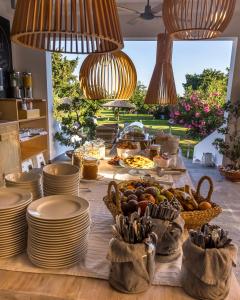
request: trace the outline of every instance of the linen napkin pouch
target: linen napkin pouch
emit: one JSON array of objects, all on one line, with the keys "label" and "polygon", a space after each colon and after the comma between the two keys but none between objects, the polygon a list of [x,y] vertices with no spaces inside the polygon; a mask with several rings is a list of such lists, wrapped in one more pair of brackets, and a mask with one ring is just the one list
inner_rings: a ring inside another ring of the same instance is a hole
[{"label": "linen napkin pouch", "polygon": [[183,261],[181,275],[182,285],[186,293],[193,297],[198,299],[219,300],[225,299],[228,295],[230,289],[232,274],[232,267],[236,266],[237,256],[237,247],[232,244],[220,249],[215,248],[209,249],[203,249],[194,244],[189,238],[183,245]]},{"label": "linen napkin pouch", "polygon": [[152,219],[153,227],[153,232],[155,232],[158,238],[156,249],[156,257],[159,262],[170,262],[178,258],[181,254],[182,235],[184,230],[184,225],[185,223],[181,216],[178,216],[175,220],[169,221],[158,219]]},{"label": "linen napkin pouch", "polygon": [[143,292],[147,290],[151,284],[154,276],[155,266],[155,245],[142,242],[137,244],[129,244],[123,241],[113,238],[110,242],[110,246],[109,251],[107,257],[111,262],[111,266],[109,278],[109,282],[112,287],[121,292],[126,293],[139,293]]}]

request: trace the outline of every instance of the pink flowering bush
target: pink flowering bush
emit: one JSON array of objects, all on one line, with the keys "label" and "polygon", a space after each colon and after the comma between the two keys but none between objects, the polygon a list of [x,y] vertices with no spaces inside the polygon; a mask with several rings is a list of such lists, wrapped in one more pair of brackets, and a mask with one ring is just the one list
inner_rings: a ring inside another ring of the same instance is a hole
[{"label": "pink flowering bush", "polygon": [[196,92],[193,92],[189,97],[185,98],[180,98],[178,103],[178,107],[172,112],[170,117],[175,120],[176,124],[184,125],[184,127],[188,128],[188,135],[192,138],[198,139],[202,139],[211,133],[222,125],[224,118],[224,110],[222,105],[220,105],[216,94],[214,101],[214,95],[212,95],[211,99],[205,100]]}]

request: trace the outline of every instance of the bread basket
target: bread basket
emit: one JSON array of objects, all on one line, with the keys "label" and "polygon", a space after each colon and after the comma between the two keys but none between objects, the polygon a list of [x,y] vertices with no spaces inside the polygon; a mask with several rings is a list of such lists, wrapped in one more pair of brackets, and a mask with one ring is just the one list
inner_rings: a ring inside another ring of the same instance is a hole
[{"label": "bread basket", "polygon": [[[216,217],[222,212],[222,208],[218,205],[212,202],[211,200],[213,192],[213,183],[211,178],[207,176],[204,176],[199,180],[196,191],[192,189],[192,193],[196,201],[196,202],[201,203],[202,201],[211,203],[212,206],[213,207],[205,210],[185,211],[181,213],[182,218],[185,220],[185,227],[188,229],[194,229],[199,228],[203,225],[209,222]],[[204,181],[208,181],[209,183],[209,190],[206,198],[204,198],[201,194],[201,188]]]}]

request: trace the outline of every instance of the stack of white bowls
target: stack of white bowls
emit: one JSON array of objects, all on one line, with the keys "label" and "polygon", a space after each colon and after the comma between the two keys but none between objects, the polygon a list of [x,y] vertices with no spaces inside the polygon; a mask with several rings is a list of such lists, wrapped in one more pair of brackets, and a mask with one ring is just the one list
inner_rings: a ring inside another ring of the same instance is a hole
[{"label": "stack of white bowls", "polygon": [[32,197],[34,201],[42,197],[42,177],[40,173],[39,172],[31,171],[28,174],[27,172],[21,173],[14,173],[6,175],[5,179],[5,183],[7,187],[15,187],[32,193]]},{"label": "stack of white bowls", "polygon": [[41,198],[33,203],[27,208],[28,232],[28,245],[27,250],[29,258],[33,264],[39,267],[46,268],[64,268],[72,266],[84,258],[87,251],[88,234],[90,229],[89,204],[87,200],[74,196],[58,195]]},{"label": "stack of white bowls", "polygon": [[72,195],[79,196],[79,186],[80,176],[79,167],[68,164],[52,164],[44,167],[43,170],[43,188],[44,196],[59,195]]},{"label": "stack of white bowls", "polygon": [[23,252],[26,248],[27,234],[26,207],[31,203],[32,199],[31,193],[24,192],[20,189],[12,188],[1,188],[0,191],[0,258],[5,258],[9,257],[14,256]]}]

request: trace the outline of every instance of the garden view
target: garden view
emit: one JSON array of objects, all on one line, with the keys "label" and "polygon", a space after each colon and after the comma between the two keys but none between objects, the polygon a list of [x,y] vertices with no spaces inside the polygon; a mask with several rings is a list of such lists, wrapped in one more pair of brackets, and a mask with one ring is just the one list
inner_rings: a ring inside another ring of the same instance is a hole
[{"label": "garden view", "polygon": [[[136,121],[142,121],[151,134],[157,131],[173,132],[172,133],[181,137],[181,147],[184,155],[191,158],[194,145],[220,127],[223,122],[224,116],[224,108],[226,101],[228,74],[228,70],[224,73],[220,71],[211,69],[206,69],[200,74],[186,74],[186,81],[183,85],[184,89],[184,95],[178,99],[178,105],[174,107],[151,106],[144,104],[144,101],[147,89],[141,82],[138,82],[135,92],[130,100],[136,106],[136,110],[122,110],[120,116],[119,125]],[[74,71],[79,63],[78,59],[70,60],[60,54],[55,53],[52,58],[53,66],[54,109],[55,119],[62,124],[62,130],[56,134],[55,138],[64,145],[74,148],[78,147],[79,143],[77,139],[72,139],[73,136],[77,136],[82,137],[84,131],[86,138],[93,137],[97,125],[109,123],[117,123],[115,112],[113,109],[103,109],[102,105],[105,101],[89,101],[83,98],[82,90],[80,90],[78,78],[74,75]],[[75,101],[68,101],[71,99]]]}]

